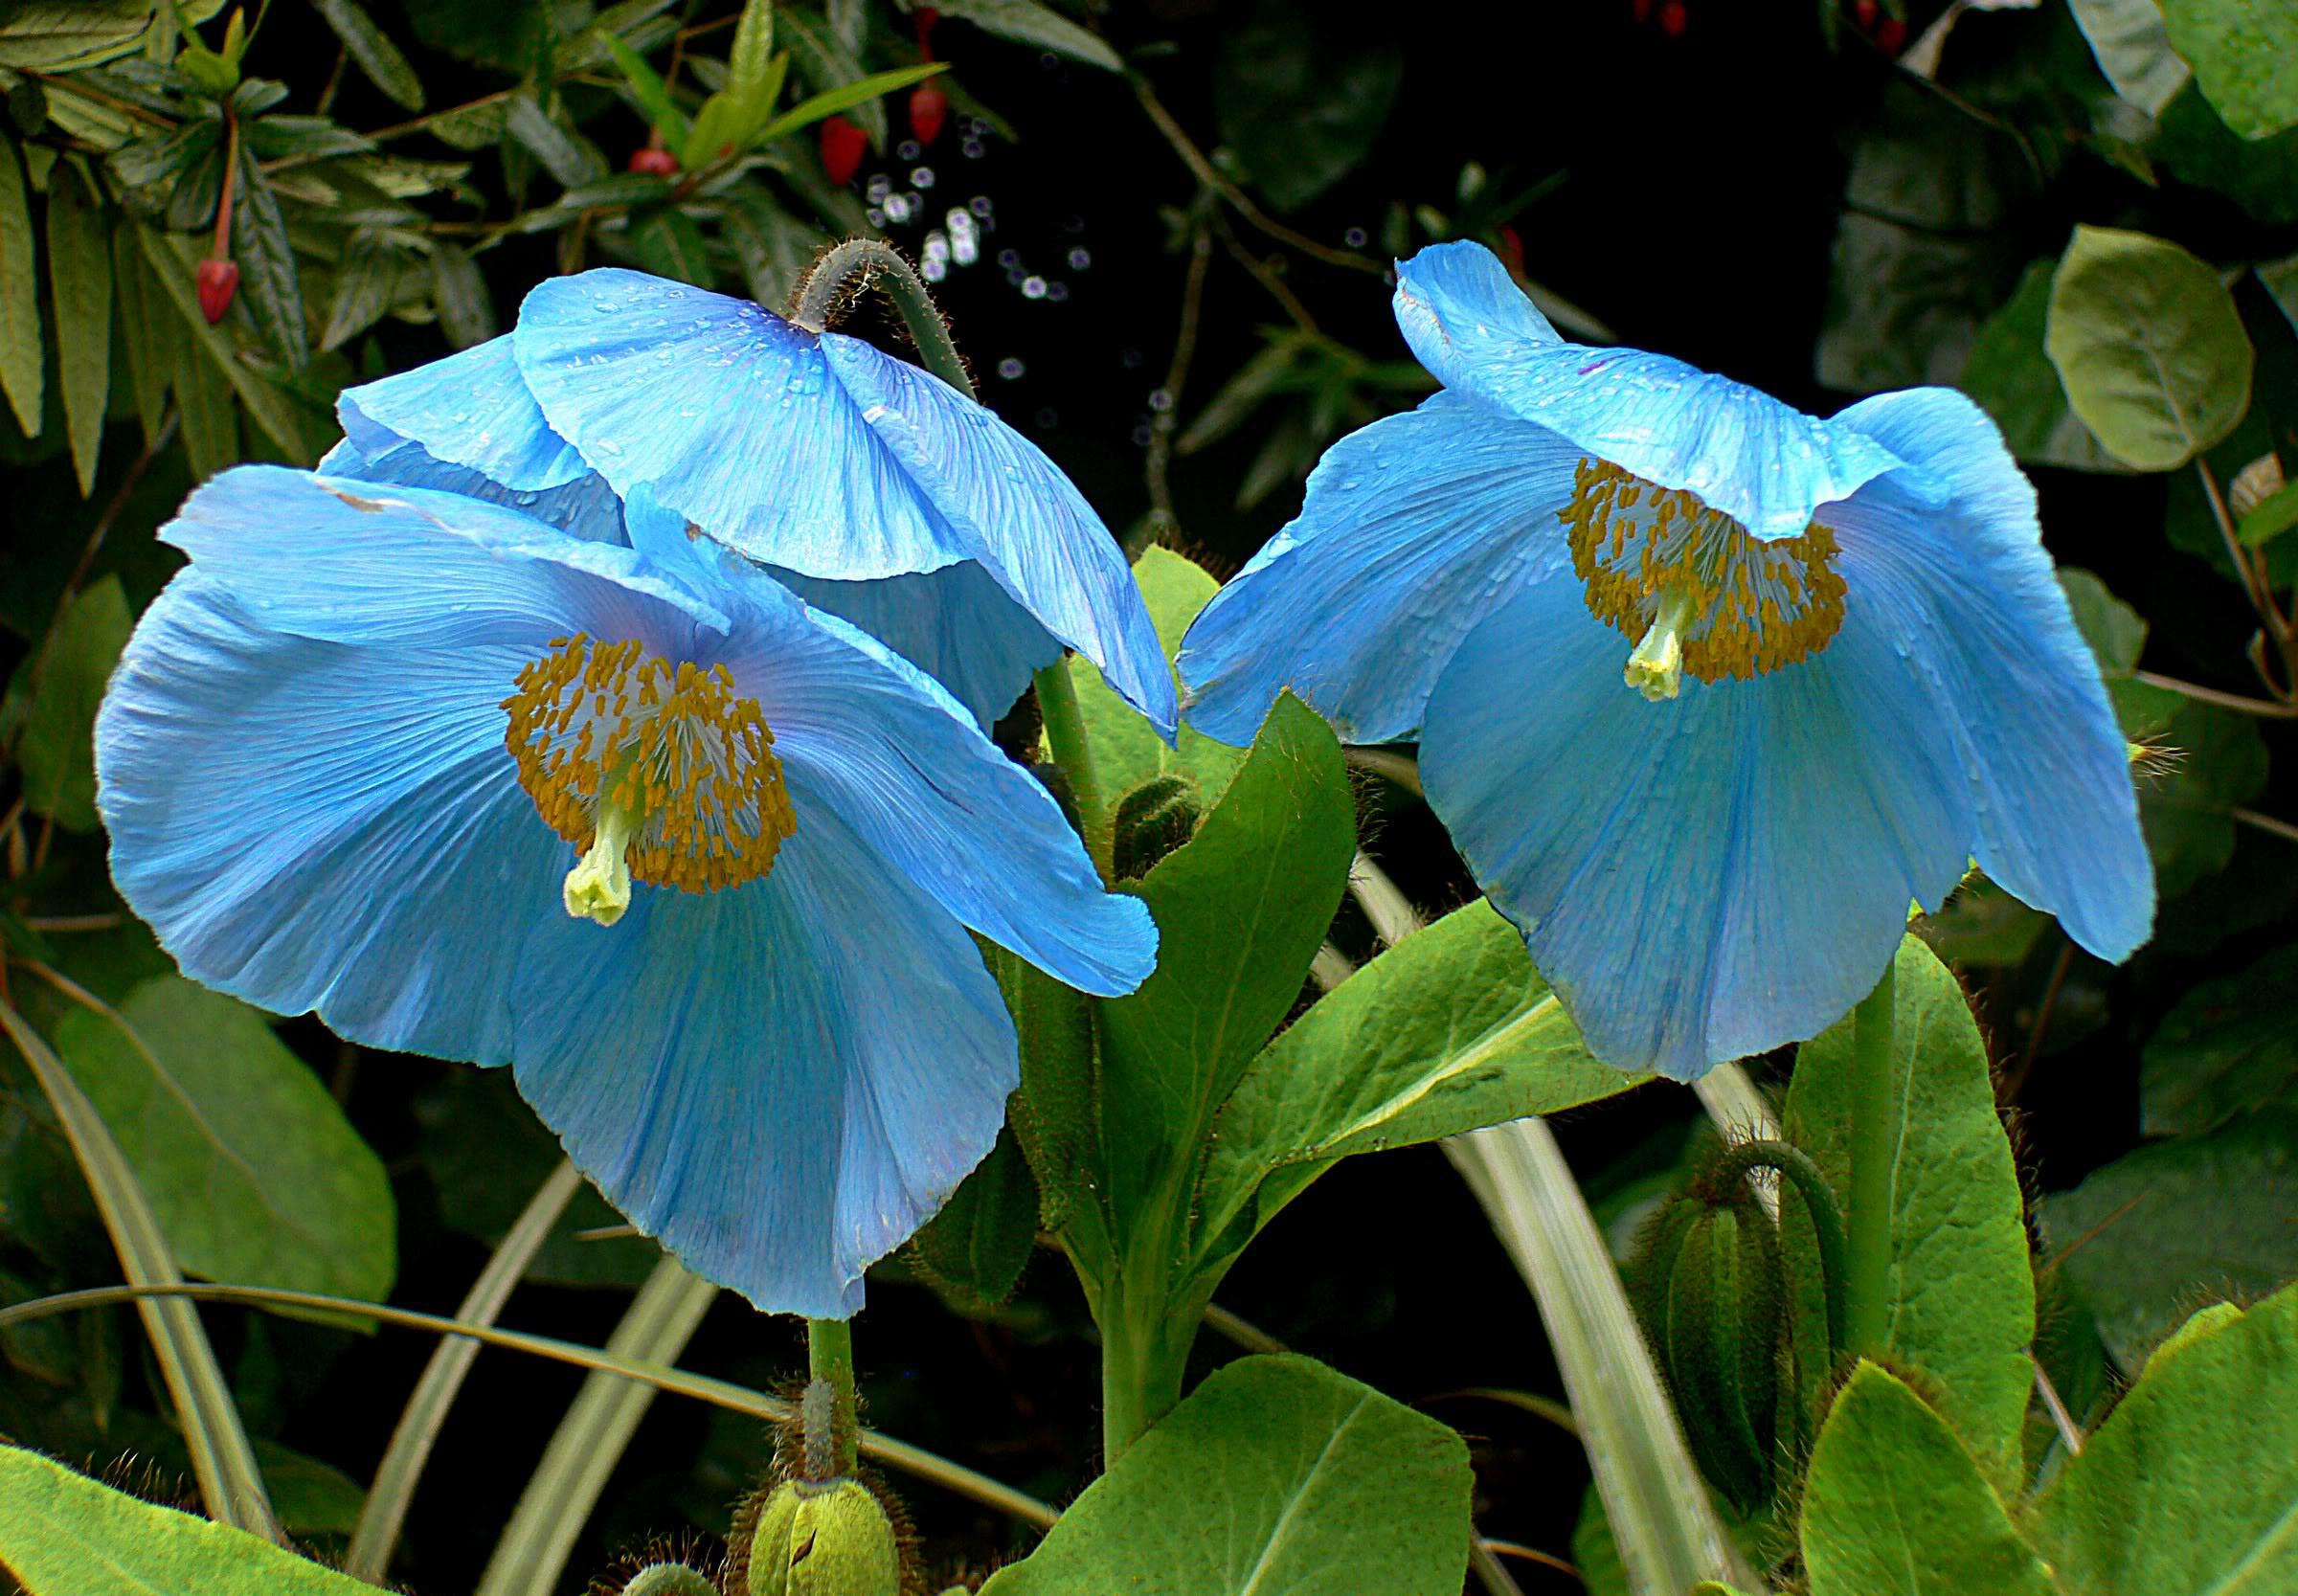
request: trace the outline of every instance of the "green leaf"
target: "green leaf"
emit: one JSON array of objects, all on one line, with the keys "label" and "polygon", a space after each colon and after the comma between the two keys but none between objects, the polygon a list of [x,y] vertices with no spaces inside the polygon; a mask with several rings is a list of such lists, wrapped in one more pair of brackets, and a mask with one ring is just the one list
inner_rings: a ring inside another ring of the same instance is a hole
[{"label": "green leaf", "polygon": [[2261,264],[2254,268],[2261,283],[2264,285],[2294,332],[2298,332],[2298,254],[2281,260]]},{"label": "green leaf", "polygon": [[1122,1236],[1132,1234],[1132,1210],[1191,1175],[1212,1119],[1252,1056],[1295,1002],[1339,903],[1355,847],[1353,800],[1338,743],[1323,721],[1288,692],[1271,712],[1243,768],[1189,843],[1165,857],[1138,886],[1160,930],[1159,967],[1135,994],[1099,1004],[1103,1035],[1101,1114],[1114,1205]]},{"label": "green leaf", "polygon": [[2298,129],[2291,129],[2264,140],[2246,140],[2228,128],[2198,88],[2191,86],[2171,101],[2147,149],[2153,163],[2184,184],[2214,190],[2236,202],[2254,218],[2277,227],[2298,222]]},{"label": "green leaf", "polygon": [[2176,752],[2170,771],[2141,776],[2139,791],[2142,824],[2156,869],[2158,892],[2164,900],[2174,898],[2224,870],[2237,843],[2231,809],[2253,799],[2265,788],[2269,774],[2268,753],[2255,718],[2212,705],[2183,701],[2160,727],[2161,745]]},{"label": "green leaf", "polygon": [[27,0],[0,11],[0,67],[62,74],[117,57],[133,48],[152,19],[153,0]]},{"label": "green leaf", "polygon": [[[867,76],[863,64],[833,28],[822,19],[798,10],[782,13],[777,19],[778,34],[788,42],[799,74],[818,92],[833,89]],[[852,120],[864,129],[873,148],[884,148],[889,134],[885,107],[874,99],[847,108]]]},{"label": "green leaf", "polygon": [[2262,139],[2298,123],[2298,76],[2290,68],[2298,58],[2298,11],[2282,0],[2162,0],[2162,13],[2170,41],[2193,68],[2200,89],[2230,128],[2246,139]]},{"label": "green leaf", "polygon": [[531,93],[522,92],[510,96],[505,127],[509,136],[529,152],[563,188],[572,189],[605,178],[609,173],[605,160],[588,141],[566,129],[547,112]]},{"label": "green leaf", "polygon": [[1034,1175],[1041,1199],[1040,1220],[1046,1230],[1062,1230],[1074,1203],[1089,1189],[1091,1150],[1095,1136],[1093,1067],[1097,1045],[1093,1008],[1086,998],[1007,950],[982,939],[985,961],[998,979],[1017,1032],[1021,1085],[1009,1102],[1009,1123]]},{"label": "green leaf", "polygon": [[2298,1289],[2286,1289],[2242,1315],[2215,1314],[2167,1346],[2077,1456],[2070,1456],[2034,1514],[2039,1539],[2060,1572],[2061,1588],[2090,1596],[2267,1596],[2298,1587]]},{"label": "green leaf", "polygon": [[167,410],[168,395],[177,358],[176,318],[151,285],[148,272],[130,227],[116,228],[111,240],[113,259],[112,278],[117,301],[115,325],[124,354],[132,391],[146,447],[156,442]]},{"label": "green leaf", "polygon": [[90,832],[100,824],[96,810],[92,723],[108,676],[134,624],[118,575],[108,575],[78,592],[38,652],[21,667],[20,680],[31,690],[17,750],[26,806],[70,831]]},{"label": "green leaf", "polygon": [[[1221,1113],[1199,1193],[1199,1248],[1224,1260],[1333,1161],[1348,1155],[1426,1141],[1533,1113],[1544,1113],[1617,1093],[1641,1082],[1588,1055],[1575,1027],[1528,959],[1521,934],[1480,898],[1401,942],[1316,1002],[1252,1061]],[[1241,1234],[1223,1234],[1241,1221]]]},{"label": "green leaf", "polygon": [[2136,680],[2135,669],[2150,628],[2135,609],[2114,595],[2095,573],[2076,567],[2061,566],[2058,575],[2078,628],[2094,657],[2125,734],[2133,739],[2162,731],[2186,702],[2174,692]]},{"label": "green leaf", "polygon": [[778,85],[779,74],[773,72],[775,21],[774,0],[745,0],[728,56],[729,81],[738,100],[752,95],[766,85],[771,75]]},{"label": "green leaf", "polygon": [[1379,1592],[1383,1596],[1455,1596],[1462,1586],[1469,1536],[1471,1474],[1466,1448],[1453,1430],[1311,1360],[1287,1355],[1247,1357],[1220,1370],[1134,1445],[1072,1504],[1031,1557],[992,1576],[982,1596],[1064,1596],[1122,1589],[1130,1596],[1272,1596],[1277,1592]]},{"label": "green leaf", "polygon": [[0,136],[0,383],[24,437],[36,438],[42,427],[44,363],[33,228],[24,175],[13,141]]},{"label": "green leaf", "polygon": [[1837,1397],[1814,1448],[1804,1492],[1800,1538],[1812,1596],[2054,1596],[2051,1573],[2015,1529],[2001,1502],[1949,1426],[1902,1381],[1875,1364],[1862,1362]]},{"label": "green leaf", "polygon": [[292,245],[276,194],[251,149],[241,146],[233,210],[233,251],[242,272],[237,303],[245,303],[267,343],[293,371],[308,363],[309,347],[303,297]]},{"label": "green leaf", "polygon": [[[2020,1186],[2011,1148],[1997,1115],[1985,1044],[1955,978],[1922,942],[1909,936],[1896,955],[1888,1352],[1898,1363],[1921,1374],[1936,1404],[1990,1477],[2007,1488],[2019,1472],[2021,1424],[2033,1377],[2026,1351],[2035,1330],[2034,1295]],[[1813,1158],[1837,1192],[1850,1191],[1849,1135],[1854,1052],[1852,1021],[1848,1018],[1800,1048],[1783,1117],[1787,1138]],[[1804,1224],[1783,1225],[1783,1242],[1805,1254],[1798,1277],[1814,1278]],[[1783,1189],[1783,1211],[1799,1201]]]},{"label": "green leaf", "polygon": [[226,376],[193,341],[179,342],[173,384],[180,415],[183,439],[193,480],[204,480],[240,461],[239,431],[233,389]]},{"label": "green leaf", "polygon": [[2081,226],[2053,277],[2044,345],[2075,412],[2114,458],[2144,470],[2173,470],[2228,435],[2246,412],[2255,354],[2231,296],[2212,268],[2174,244],[2142,234]]},{"label": "green leaf", "polygon": [[2298,524],[2298,483],[2286,486],[2256,506],[2240,519],[2237,537],[2244,546],[2255,548],[2264,545]]},{"label": "green leaf", "polygon": [[2137,1371],[2152,1345],[2195,1307],[2215,1297],[2264,1293],[2298,1274],[2298,1110],[2273,1105],[2241,1116],[2211,1134],[2148,1145],[2094,1172],[2076,1189],[2045,1198],[2040,1212],[2043,1233],[2065,1276],[2092,1312],[2109,1352],[2126,1373]]},{"label": "green leaf", "polygon": [[403,54],[354,0],[312,0],[316,8],[338,35],[352,59],[378,90],[408,111],[421,111],[425,101],[422,85]]},{"label": "green leaf", "polygon": [[1104,39],[1036,0],[953,0],[938,7],[944,16],[959,18],[998,36],[1048,51],[1114,72],[1124,71],[1122,59]]},{"label": "green leaf", "polygon": [[[1246,751],[1219,743],[1183,723],[1175,747],[1168,747],[1147,721],[1106,686],[1097,666],[1076,654],[1067,663],[1075,686],[1088,751],[1097,781],[1114,801],[1147,781],[1165,775],[1185,777],[1200,808],[1209,808],[1223,794],[1246,758]],[[1185,555],[1154,546],[1144,551],[1132,570],[1169,665],[1187,629],[1220,584]]]},{"label": "green leaf", "polygon": [[455,348],[466,348],[494,337],[497,328],[491,296],[483,275],[467,251],[450,241],[435,241],[432,253],[434,301],[442,329]]},{"label": "green leaf", "polygon": [[65,162],[51,188],[47,217],[50,285],[55,303],[57,368],[73,461],[82,498],[92,493],[105,414],[111,371],[111,263],[101,199],[80,160]]},{"label": "green leaf", "polygon": [[649,64],[620,38],[608,34],[605,41],[608,51],[623,74],[641,106],[666,147],[679,150],[685,146],[689,125],[686,116],[673,101],[664,81]]},{"label": "green leaf", "polygon": [[365,231],[355,234],[346,242],[329,299],[329,309],[319,347],[324,351],[335,349],[367,329],[385,315],[393,303],[406,260],[404,255],[375,235]]},{"label": "green leaf", "polygon": [[633,229],[629,240],[631,251],[642,267],[655,276],[673,279],[709,288],[714,281],[705,239],[696,221],[675,207],[665,207]]},{"label": "green leaf", "polygon": [[1254,184],[1278,212],[1295,211],[1327,190],[1364,159],[1386,120],[1401,82],[1403,59],[1398,52],[1360,33],[1313,27],[1308,15],[1280,0],[1262,0],[1225,30],[1214,77],[1215,108],[1222,138],[1242,159]]},{"label": "green leaf", "polygon": [[2054,263],[2046,259],[2030,263],[2011,299],[1979,326],[1957,384],[1994,418],[2015,457],[2024,461],[2092,471],[2124,470],[2068,405],[2065,390],[2043,349]]},{"label": "green leaf", "polygon": [[835,89],[820,93],[801,101],[751,135],[751,143],[766,143],[888,93],[908,87],[948,70],[944,62],[929,62],[880,73]]},{"label": "green leaf", "polygon": [[145,982],[119,1006],[129,1033],[91,1011],[73,1012],[58,1025],[57,1051],[108,1125],[146,1192],[170,1249],[186,1270],[212,1279],[380,1300],[388,1295],[394,1273],[394,1209],[388,1177],[317,1077],[278,1040],[260,1014],[235,1000],[170,975]]},{"label": "green leaf", "polygon": [[2298,945],[2271,953],[2240,974],[2206,981],[2188,990],[2146,1045],[2141,1067],[2141,1132],[2149,1136],[2208,1132],[2235,1116],[2289,1098],[2298,1082],[2298,1031],[2291,1027],[2287,995],[2298,990]]},{"label": "green leaf", "polygon": [[202,1592],[204,1596],[372,1596],[372,1587],[303,1559],[253,1535],[113,1491],[21,1448],[0,1446],[0,1558],[23,1584],[28,1596],[151,1596],[160,1592]]},{"label": "green leaf", "polygon": [[2193,77],[2187,63],[2172,47],[2160,0],[2070,0],[2070,8],[2102,70],[2119,96],[2152,117],[2157,117]]},{"label": "green leaf", "polygon": [[970,1310],[980,1311],[1003,1302],[1011,1293],[1035,1247],[1040,1211],[1038,1188],[1031,1170],[1010,1130],[1004,1130],[988,1156],[958,1186],[941,1208],[914,1237],[912,1257],[937,1289]]}]

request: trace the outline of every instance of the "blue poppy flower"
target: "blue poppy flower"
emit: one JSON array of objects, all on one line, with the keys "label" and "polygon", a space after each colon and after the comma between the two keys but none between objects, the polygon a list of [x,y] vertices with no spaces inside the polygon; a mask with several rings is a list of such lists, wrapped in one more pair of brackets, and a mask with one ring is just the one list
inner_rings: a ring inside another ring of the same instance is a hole
[{"label": "blue poppy flower", "polygon": [[119,888],[190,977],[281,1014],[310,1011],[365,1045],[513,1067],[520,1089],[609,1199],[697,1270],[771,1310],[841,1316],[860,1306],[863,1268],[912,1234],[993,1143],[1018,1072],[1016,1034],[969,927],[1089,993],[1131,991],[1153,968],[1156,930],[1139,901],[1107,894],[1054,800],[990,744],[950,694],[888,648],[705,543],[639,496],[635,548],[571,537],[512,508],[439,491],[256,466],[230,471],[197,491],[161,535],[192,557],[141,618],[96,723],[99,796]]},{"label": "blue poppy flower", "polygon": [[1171,677],[1120,549],[1072,483],[1038,450],[985,409],[928,373],[848,335],[811,331],[750,303],[629,270],[602,268],[543,282],[527,296],[514,332],[416,370],[347,391],[338,403],[347,444],[327,463],[346,473],[502,498],[580,534],[613,529],[595,517],[602,491],[625,503],[640,487],[712,538],[764,565],[815,605],[855,622],[934,675],[987,727],[1067,645],[1078,649],[1169,739],[1177,718]]},{"label": "blue poppy flower", "polygon": [[1338,442],[1312,473],[1302,512],[1208,606],[1187,635],[1180,662],[1190,723],[1224,741],[1246,741],[1275,692],[1289,686],[1360,743],[1418,738],[1424,790],[1491,899],[1515,924],[1595,1053],[1618,1066],[1692,1079],[1721,1062],[1817,1034],[1866,994],[1893,954],[1911,900],[1935,908],[1975,857],[1991,876],[2104,958],[2121,960],[2150,933],[2154,896],[2122,737],[2039,539],[2034,495],[1984,414],[1958,393],[1933,388],[1875,396],[1823,421],[1662,355],[1565,344],[1485,249],[1449,243],[1402,262],[1394,308],[1408,343],[1444,391]]}]

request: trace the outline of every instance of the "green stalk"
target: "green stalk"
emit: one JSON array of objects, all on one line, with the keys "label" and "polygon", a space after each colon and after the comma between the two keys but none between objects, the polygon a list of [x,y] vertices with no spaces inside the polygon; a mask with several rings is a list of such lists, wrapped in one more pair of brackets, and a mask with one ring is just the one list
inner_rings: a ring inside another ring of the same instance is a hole
[{"label": "green stalk", "polygon": [[1112,872],[1110,820],[1085,732],[1082,713],[1066,655],[1035,673],[1036,690],[1048,751],[1068,777],[1072,798],[1082,823],[1089,851],[1106,880]]},{"label": "green stalk", "polygon": [[[810,1375],[813,1380],[827,1382],[832,1392],[830,1478],[853,1475],[858,1464],[858,1416],[850,1321],[832,1319],[806,1320]],[[814,1438],[809,1434],[807,1451],[812,1455]]]},{"label": "green stalk", "polygon": [[1844,1292],[1845,1341],[1853,1354],[1871,1358],[1884,1352],[1889,1334],[1893,1132],[1895,1115],[1894,966],[1886,965],[1880,981],[1854,1012],[1854,1059],[1850,1109],[1850,1188]]}]

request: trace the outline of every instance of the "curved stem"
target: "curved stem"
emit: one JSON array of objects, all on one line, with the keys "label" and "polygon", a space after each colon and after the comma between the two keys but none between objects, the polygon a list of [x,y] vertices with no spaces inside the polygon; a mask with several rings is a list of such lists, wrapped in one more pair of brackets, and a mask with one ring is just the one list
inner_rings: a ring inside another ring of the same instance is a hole
[{"label": "curved stem", "polygon": [[1784,1141],[1761,1140],[1734,1145],[1715,1168],[1719,1179],[1737,1183],[1754,1169],[1768,1168],[1794,1186],[1812,1222],[1820,1261],[1831,1353],[1844,1350],[1846,1332],[1845,1288],[1848,1267],[1846,1229],[1836,1193],[1817,1164],[1799,1149]]},{"label": "curved stem", "polygon": [[[833,1395],[830,1418],[831,1478],[851,1475],[857,1467],[859,1432],[850,1321],[832,1319],[807,1319],[809,1371],[814,1380],[827,1382]],[[807,1451],[810,1457],[815,1452],[814,1436],[808,1434]]]},{"label": "curved stem", "polygon": [[1894,1045],[1895,965],[1889,965],[1870,994],[1854,1012],[1854,1057],[1850,1110],[1850,1180],[1844,1315],[1846,1349],[1863,1358],[1881,1354],[1888,1338],[1890,1313],[1892,1157],[1895,1059]]},{"label": "curved stem", "polygon": [[882,287],[895,305],[926,369],[970,399],[979,397],[947,326],[922,281],[897,250],[880,240],[864,237],[843,241],[822,256],[802,284],[792,321],[818,334],[827,328],[850,295],[874,286]]}]

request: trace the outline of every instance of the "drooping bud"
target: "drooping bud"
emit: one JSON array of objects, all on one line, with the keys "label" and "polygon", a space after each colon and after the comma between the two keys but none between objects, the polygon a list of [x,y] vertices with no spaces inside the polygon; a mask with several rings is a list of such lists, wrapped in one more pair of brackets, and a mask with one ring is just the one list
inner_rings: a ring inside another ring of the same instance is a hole
[{"label": "drooping bud", "polygon": [[230,308],[239,279],[239,270],[235,261],[228,259],[207,258],[198,262],[195,274],[197,299],[206,321],[211,325],[218,324]]},{"label": "drooping bud", "polygon": [[902,1582],[900,1542],[895,1529],[874,1494],[856,1478],[844,1477],[822,1484],[790,1481],[777,1487],[758,1511],[747,1559],[746,1596],[899,1596]]},{"label": "drooping bud", "polygon": [[668,149],[657,146],[649,145],[634,150],[628,158],[627,167],[630,173],[665,176],[674,174],[681,169],[678,157]]},{"label": "drooping bud", "polygon": [[834,115],[822,122],[820,140],[821,158],[826,174],[832,183],[842,187],[851,182],[859,169],[867,146],[867,135],[862,127],[842,115]]},{"label": "drooping bud", "polygon": [[909,113],[912,128],[919,144],[928,146],[935,143],[945,123],[948,110],[948,97],[936,84],[930,80],[916,86],[912,92],[909,101]]},{"label": "drooping bud", "polygon": [[1112,821],[1113,875],[1119,881],[1143,877],[1163,858],[1193,837],[1201,814],[1190,782],[1177,776],[1158,776],[1128,793],[1120,801]]}]

